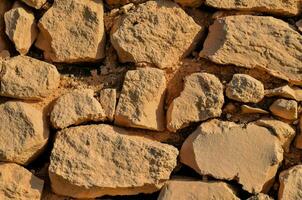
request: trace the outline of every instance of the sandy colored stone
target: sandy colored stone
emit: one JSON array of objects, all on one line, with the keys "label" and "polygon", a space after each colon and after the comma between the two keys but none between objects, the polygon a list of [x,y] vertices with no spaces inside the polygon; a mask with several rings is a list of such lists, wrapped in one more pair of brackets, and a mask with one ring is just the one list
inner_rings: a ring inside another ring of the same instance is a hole
[{"label": "sandy colored stone", "polygon": [[204,0],[174,0],[175,2],[183,6],[188,7],[192,7],[196,8],[200,6],[204,3]]},{"label": "sandy colored stone", "polygon": [[283,21],[272,17],[244,15],[239,15],[221,18],[216,20],[211,27],[207,38],[204,44],[203,49],[200,53],[201,57],[207,58],[216,63],[221,64],[235,64],[233,65],[249,68],[259,68],[266,71],[272,75],[286,80],[296,84],[302,84],[302,62],[301,58],[302,54],[302,35],[290,27],[290,25]]},{"label": "sandy colored stone", "polygon": [[16,164],[10,163],[0,163],[0,199],[5,200],[40,200],[43,188],[44,181],[34,176],[31,172],[24,168]]},{"label": "sandy colored stone", "polygon": [[104,89],[100,91],[100,99],[99,101],[103,109],[107,119],[111,121],[115,120],[114,119],[114,117],[116,106],[117,98],[116,89]]},{"label": "sandy colored stone", "polygon": [[1,0],[0,3],[0,53],[3,50],[8,50],[9,48],[9,44],[6,38],[5,31],[5,25],[4,16],[5,12],[6,12],[12,7],[12,3],[14,3],[10,0]]},{"label": "sandy colored stone", "polygon": [[301,88],[287,85],[268,90],[265,91],[265,96],[270,97],[278,96],[281,97],[291,99],[298,101],[302,101],[302,90]]},{"label": "sandy colored stone", "polygon": [[26,56],[17,56],[10,59],[6,60],[2,62],[2,67],[0,62],[0,69],[2,68],[1,72],[0,77],[0,95],[3,96],[16,98],[20,99],[35,100],[39,100],[51,94],[54,90],[58,88],[60,80],[60,75],[54,65]]},{"label": "sandy colored stone", "polygon": [[225,200],[240,200],[235,194],[231,187],[227,184],[223,182],[208,182],[189,180],[172,180],[168,181],[162,189],[157,200],[210,200],[214,199]]},{"label": "sandy colored stone", "polygon": [[34,108],[30,104],[19,102],[10,101],[0,105],[0,161],[5,161],[18,163],[23,165],[27,164],[37,157],[43,149],[47,142],[49,135],[49,131],[46,122],[43,118],[42,112]]},{"label": "sandy colored stone", "polygon": [[256,79],[248,75],[244,74],[234,74],[231,81],[228,84],[226,88],[226,96],[231,99],[238,101],[247,103],[251,102],[252,103],[257,103],[263,99],[264,95],[264,87],[262,83]]},{"label": "sandy colored stone", "polygon": [[268,195],[261,193],[258,194],[253,196],[247,199],[248,200],[273,200],[273,198],[272,198]]},{"label": "sandy colored stone", "polygon": [[255,124],[259,126],[265,127],[271,131],[279,140],[285,152],[289,152],[290,148],[290,145],[296,134],[295,130],[288,124],[279,120],[271,119],[261,119],[255,122]]},{"label": "sandy colored stone", "polygon": [[99,197],[105,195],[129,195],[141,193],[152,193],[159,190],[170,175],[176,164],[176,159],[179,151],[174,147],[141,137],[126,135],[128,131],[124,129],[117,128],[109,125],[102,124],[96,125],[81,126],[65,129],[58,134],[51,154],[49,172],[52,189],[57,194],[69,196],[77,198],[90,198]]},{"label": "sandy colored stone", "polygon": [[102,0],[56,0],[52,6],[43,16],[39,21],[38,26],[41,31],[35,44],[39,48],[44,51],[44,57],[48,60],[55,62],[65,62],[65,63],[94,61],[102,59],[104,56],[105,34],[104,29],[103,15],[104,13]]},{"label": "sandy colored stone", "polygon": [[174,132],[180,129],[189,126],[193,122],[197,122],[206,120],[215,117],[219,117],[222,112],[222,108],[224,101],[223,90],[223,86],[220,81],[217,77],[211,74],[205,73],[195,73],[185,77],[184,88],[179,97],[173,100],[173,101],[169,106],[167,113],[167,129]]},{"label": "sandy colored stone", "polygon": [[139,4],[136,8],[131,10],[116,21],[111,31],[111,42],[117,52],[121,62],[150,63],[160,68],[173,68],[178,61],[183,57],[189,54],[197,42],[202,28],[175,3],[170,1],[162,1],[149,1],[143,4]]},{"label": "sandy colored stone", "polygon": [[249,105],[242,105],[241,108],[241,113],[244,114],[269,114],[269,112],[260,108],[248,106]]},{"label": "sandy colored stone", "polygon": [[302,32],[302,19],[296,22],[296,26],[298,27],[298,30]]},{"label": "sandy colored stone", "polygon": [[293,167],[280,173],[279,178],[280,185],[279,188],[278,196],[278,200],[298,200],[302,199],[302,165],[297,165]]},{"label": "sandy colored stone", "polygon": [[160,131],[165,129],[164,101],[166,86],[165,72],[159,69],[151,68],[142,68],[135,70],[131,70],[127,72],[125,78],[119,100],[116,110],[115,117],[115,124],[123,126],[130,127],[140,128]]},{"label": "sandy colored stone", "polygon": [[22,1],[28,5],[29,6],[33,7],[37,9],[39,9],[48,1],[46,0],[20,0]]},{"label": "sandy colored stone", "polygon": [[37,36],[38,32],[37,27],[35,21],[35,17],[33,13],[29,10],[22,7],[17,7],[19,8],[14,8],[9,11],[5,13],[4,18],[5,20],[6,34],[15,45],[16,49],[19,53],[23,55],[27,54],[30,48],[34,42]]},{"label": "sandy colored stone", "polygon": [[226,122],[218,120],[212,120],[202,124],[187,138],[182,147],[180,153],[180,161],[194,169],[197,172],[202,175],[210,175],[217,179],[230,180],[235,180],[244,187],[242,188],[251,193],[257,193],[263,191],[268,191],[273,182],[274,177],[277,171],[279,165],[283,158],[283,150],[280,143],[276,137],[272,135],[268,129],[252,124],[248,124],[245,128],[232,122]]},{"label": "sandy colored stone", "polygon": [[298,106],[297,102],[293,100],[279,99],[275,101],[274,101],[270,108],[269,108],[272,113],[277,116],[282,118],[290,120],[294,120],[298,118]]},{"label": "sandy colored stone", "polygon": [[83,89],[81,90],[75,90],[67,93],[58,98],[55,102],[52,110],[50,116],[50,120],[54,128],[61,129],[65,128],[72,125],[76,125],[80,124],[84,122],[95,121],[100,121],[105,120],[106,116],[103,109],[101,105],[95,97],[94,99],[94,91],[90,89]]},{"label": "sandy colored stone", "polygon": [[273,0],[275,1],[269,0],[236,0],[205,0],[206,5],[220,9],[234,10],[249,11],[261,12],[279,15],[291,16],[298,15],[301,11],[301,7],[302,3],[298,0]]}]

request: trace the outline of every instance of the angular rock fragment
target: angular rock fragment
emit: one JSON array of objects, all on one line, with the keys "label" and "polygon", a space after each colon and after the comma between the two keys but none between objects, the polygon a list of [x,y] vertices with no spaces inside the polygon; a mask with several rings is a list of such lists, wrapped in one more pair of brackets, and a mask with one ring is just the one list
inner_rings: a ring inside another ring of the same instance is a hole
[{"label": "angular rock fragment", "polygon": [[7,12],[6,12],[4,16],[5,20],[6,34],[15,45],[16,49],[20,54],[25,55],[29,50],[31,46],[34,42],[37,36],[37,29],[35,21],[35,17],[33,13],[29,10],[22,7],[17,7],[19,8],[14,8]]},{"label": "angular rock fragment", "polygon": [[15,200],[19,199],[26,200],[40,200],[43,188],[44,181],[34,176],[31,172],[24,168],[16,164],[10,163],[0,163],[0,199],[5,200]]},{"label": "angular rock fragment", "polygon": [[103,121],[106,117],[104,111],[101,105],[94,96],[94,91],[89,89],[84,90],[76,90],[68,93],[58,98],[54,104],[53,108],[50,115],[50,120],[54,128],[61,129],[65,128],[71,125],[76,125],[80,124],[84,122],[93,121]]},{"label": "angular rock fragment", "polygon": [[115,120],[114,119],[115,110],[116,106],[116,97],[117,99],[116,89],[104,89],[100,91],[100,103],[103,109],[107,119],[111,121]]},{"label": "angular rock fragment", "polygon": [[269,112],[260,108],[253,107],[246,105],[242,105],[241,108],[241,113],[244,114],[269,114]]},{"label": "angular rock fragment", "polygon": [[253,196],[247,199],[248,200],[273,200],[273,198],[272,198],[268,195],[261,193],[258,194]]},{"label": "angular rock fragment", "polygon": [[188,137],[181,148],[180,155],[181,162],[189,166],[202,175],[210,175],[218,179],[231,180],[235,180],[244,187],[242,188],[251,193],[257,193],[263,191],[267,191],[272,184],[272,180],[276,174],[279,164],[283,158],[283,151],[279,141],[268,129],[252,124],[248,124],[245,128],[232,122],[225,122],[217,120],[211,120],[200,125],[195,132]]},{"label": "angular rock fragment", "polygon": [[153,141],[142,137],[126,135],[129,131],[108,125],[100,124],[102,125],[95,125],[81,126],[65,129],[58,134],[51,154],[49,172],[52,189],[57,194],[69,196],[77,198],[93,198],[105,195],[128,195],[142,193],[152,193],[159,190],[170,175],[176,164],[176,160],[178,153],[177,149],[172,146]]},{"label": "angular rock fragment", "polygon": [[4,16],[5,12],[7,12],[12,6],[13,1],[9,0],[1,0],[0,3],[0,53],[3,50],[7,50],[9,49],[9,45],[6,39],[5,32],[5,25]]},{"label": "angular rock fragment", "polygon": [[286,85],[284,86],[265,91],[265,96],[270,97],[277,96],[285,98],[292,99],[298,101],[302,101],[302,89],[298,87],[292,87],[288,85]]},{"label": "angular rock fragment", "polygon": [[189,125],[190,123],[195,122],[203,121],[215,117],[219,117],[222,111],[222,107],[224,102],[223,90],[223,86],[220,81],[217,77],[211,74],[205,73],[195,73],[190,75],[185,78],[184,89],[181,93],[180,96],[173,100],[168,109],[167,114],[167,129],[174,132]]},{"label": "angular rock fragment", "polygon": [[279,185],[278,199],[281,200],[290,200],[288,199],[294,200],[298,200],[302,198],[301,190],[302,180],[302,165],[297,165],[287,170],[280,173],[279,177],[280,187]]},{"label": "angular rock fragment", "polygon": [[1,70],[0,79],[0,95],[3,96],[16,98],[20,99],[35,100],[39,100],[43,98],[48,96],[54,90],[58,88],[60,80],[60,75],[57,70],[55,66],[39,60],[30,57],[24,56],[17,56],[2,62],[2,66],[0,65],[0,72]]},{"label": "angular rock fragment", "polygon": [[208,182],[189,180],[172,180],[167,182],[161,191],[158,200],[187,200],[191,199],[198,200],[214,199],[225,200],[240,200],[235,194],[231,187],[227,184],[223,182]]},{"label": "angular rock fragment", "polygon": [[282,118],[290,120],[294,120],[298,118],[298,106],[297,102],[293,100],[279,99],[275,101],[274,102],[269,108],[272,113],[277,116]]},{"label": "angular rock fragment", "polygon": [[115,124],[128,127],[133,127],[161,131],[165,129],[164,101],[166,87],[166,83],[165,74],[163,70],[152,68],[140,68],[140,69],[128,71],[125,78],[122,90],[116,110],[115,117]]},{"label": "angular rock fragment", "polygon": [[239,0],[241,1],[235,0],[205,0],[205,3],[209,6],[214,7],[220,9],[236,10],[245,11],[250,11],[261,12],[279,15],[290,16],[298,15],[301,11],[301,2],[298,0],[273,0],[275,1],[269,0]]},{"label": "angular rock fragment", "polygon": [[174,0],[175,2],[183,6],[189,7],[193,7],[196,8],[200,6],[204,3],[204,0]]},{"label": "angular rock fragment", "polygon": [[22,1],[28,5],[29,6],[33,7],[37,9],[39,9],[48,1],[46,0],[20,0]]},{"label": "angular rock fragment", "polygon": [[150,63],[160,68],[171,68],[183,57],[190,53],[190,52],[195,45],[200,35],[201,27],[195,23],[193,19],[184,12],[176,3],[169,1],[160,1],[149,1],[143,4],[139,4],[136,8],[131,10],[119,19],[115,23],[111,31],[111,42],[117,52],[121,62]]},{"label": "angular rock fragment", "polygon": [[248,75],[244,74],[234,74],[232,79],[228,84],[226,90],[226,96],[231,99],[242,102],[249,103],[247,102],[257,103],[263,99],[264,95],[264,87],[262,83],[256,79]]},{"label": "angular rock fragment", "polygon": [[233,65],[249,68],[258,68],[263,69],[272,75],[296,84],[302,84],[302,62],[301,58],[302,54],[302,35],[290,27],[290,25],[283,21],[272,17],[244,15],[239,15],[237,16],[231,16],[217,19],[211,27],[203,49],[200,53],[200,56],[207,58],[216,63],[221,64],[235,64]]},{"label": "angular rock fragment", "polygon": [[47,142],[49,135],[49,131],[47,125],[42,116],[42,112],[34,108],[30,104],[19,102],[7,102],[0,105],[0,161],[5,161],[18,163],[23,165],[27,164],[37,157],[43,149]]},{"label": "angular rock fragment", "polygon": [[44,51],[44,57],[48,60],[55,62],[64,62],[68,63],[77,62],[95,61],[104,57],[104,52],[105,38],[103,16],[103,5],[102,0],[55,0],[55,1],[51,8],[43,15],[38,24],[40,31],[36,44],[37,47]]}]

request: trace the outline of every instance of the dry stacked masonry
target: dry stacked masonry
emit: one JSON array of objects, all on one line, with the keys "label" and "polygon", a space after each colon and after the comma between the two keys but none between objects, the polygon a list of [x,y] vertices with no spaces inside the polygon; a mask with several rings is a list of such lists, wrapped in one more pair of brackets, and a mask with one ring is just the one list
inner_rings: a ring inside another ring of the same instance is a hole
[{"label": "dry stacked masonry", "polygon": [[257,0],[253,1],[241,0],[161,0],[155,1],[133,0],[25,0],[0,0],[0,199],[8,200],[97,199],[143,199],[174,200],[199,199],[300,200],[302,190],[302,132],[301,104],[302,98],[302,55],[301,14],[302,4],[301,0]]}]

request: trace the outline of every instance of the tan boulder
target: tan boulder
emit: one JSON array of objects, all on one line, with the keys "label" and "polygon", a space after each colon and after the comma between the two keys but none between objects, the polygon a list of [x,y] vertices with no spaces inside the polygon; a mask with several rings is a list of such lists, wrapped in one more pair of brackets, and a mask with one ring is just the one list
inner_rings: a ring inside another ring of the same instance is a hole
[{"label": "tan boulder", "polygon": [[287,85],[268,90],[265,91],[265,96],[270,97],[278,96],[281,97],[291,99],[298,101],[302,101],[302,89],[298,87],[294,87]]},{"label": "tan boulder", "polygon": [[283,21],[272,17],[244,15],[239,15],[235,16],[230,16],[218,19],[214,23],[211,27],[207,38],[204,44],[203,50],[199,53],[201,57],[207,58],[216,63],[221,64],[232,64],[238,66],[249,68],[259,68],[266,71],[272,75],[286,80],[296,84],[302,84],[302,73],[300,73],[302,66],[302,60],[300,59],[302,55],[302,44],[301,46],[302,35],[290,27],[290,25]]},{"label": "tan boulder", "polygon": [[183,180],[174,180],[168,181],[162,189],[157,200],[190,200],[188,199],[195,200],[211,200],[215,199],[220,200],[239,200],[235,193],[229,185],[223,182],[207,182],[191,180]]},{"label": "tan boulder", "polygon": [[16,49],[19,53],[23,55],[27,54],[31,46],[34,42],[37,36],[37,26],[36,26],[34,13],[29,10],[22,7],[17,7],[19,8],[14,8],[5,13],[4,18],[5,20],[6,34],[15,45]]},{"label": "tan boulder", "polygon": [[120,96],[115,115],[115,124],[123,126],[130,127],[140,128],[161,131],[165,129],[164,101],[165,94],[166,88],[166,83],[165,74],[163,70],[152,68],[142,68],[135,70],[131,70],[127,72],[125,78],[122,90]]},{"label": "tan boulder", "polygon": [[197,172],[202,175],[209,175],[217,179],[230,180],[235,180],[244,187],[242,188],[251,193],[257,193],[263,191],[267,192],[273,182],[274,177],[283,158],[283,150],[277,138],[271,134],[269,130],[263,127],[258,126],[254,124],[249,124],[245,127],[231,122],[227,122],[216,120],[212,120],[202,124],[187,138],[182,147],[180,153],[180,161],[194,169]]},{"label": "tan boulder", "polygon": [[197,42],[200,35],[201,27],[195,23],[193,19],[184,12],[184,10],[175,3],[170,1],[149,1],[143,4],[139,4],[136,8],[131,10],[116,21],[111,31],[111,42],[117,52],[121,62],[148,63],[152,64],[160,68],[173,68],[178,61],[183,57],[189,54]]},{"label": "tan boulder", "polygon": [[277,116],[282,118],[290,120],[294,120],[298,118],[298,106],[297,102],[293,100],[279,99],[275,101],[274,101],[270,108],[269,108],[272,113]]},{"label": "tan boulder", "polygon": [[269,112],[260,108],[248,106],[249,105],[242,105],[241,108],[241,113],[244,114],[269,114]]},{"label": "tan boulder", "polygon": [[302,197],[301,191],[302,189],[302,165],[297,165],[293,167],[280,173],[279,178],[280,185],[279,188],[278,196],[278,200],[300,200]]},{"label": "tan boulder", "polygon": [[184,81],[184,88],[179,97],[173,100],[173,101],[169,106],[167,113],[167,129],[174,132],[180,129],[189,126],[193,122],[197,122],[207,120],[207,119],[220,116],[222,112],[222,108],[224,101],[223,90],[223,86],[220,81],[217,77],[211,74],[205,73],[195,73],[186,77]]},{"label": "tan boulder", "polygon": [[18,163],[24,165],[28,164],[30,162],[38,156],[45,146],[48,140],[49,132],[46,121],[43,118],[42,112],[34,108],[30,104],[19,102],[7,102],[0,105],[0,161],[5,161]]},{"label": "tan boulder", "polygon": [[259,126],[265,127],[271,131],[271,133],[275,135],[279,140],[285,152],[289,152],[290,148],[290,145],[296,134],[295,130],[288,124],[279,120],[271,119],[261,119],[255,122],[255,124]]},{"label": "tan boulder", "polygon": [[183,6],[188,7],[192,7],[196,8],[200,6],[204,3],[204,0],[174,0],[175,2]]},{"label": "tan boulder", "polygon": [[175,147],[137,136],[133,136],[127,135],[127,130],[108,125],[103,124],[97,125],[80,126],[66,129],[58,133],[50,159],[49,173],[52,189],[57,194],[69,196],[76,198],[89,198],[100,197],[104,195],[131,195],[141,193],[152,193],[159,190],[167,179],[169,179],[171,172],[176,166],[178,151]]},{"label": "tan boulder", "polygon": [[48,1],[46,0],[20,0],[22,1],[28,5],[28,6],[33,7],[37,9],[39,9]]},{"label": "tan boulder", "polygon": [[0,53],[3,50],[8,50],[9,48],[9,44],[7,40],[6,41],[5,30],[5,25],[4,16],[5,12],[7,12],[12,6],[13,1],[9,0],[1,0],[0,3]]},{"label": "tan boulder", "polygon": [[16,164],[10,163],[0,163],[0,199],[5,200],[40,200],[43,188],[44,181],[34,176],[31,172],[24,168]]},{"label": "tan boulder", "polygon": [[268,195],[261,193],[258,194],[253,196],[247,199],[248,200],[273,200],[273,198],[272,198]]},{"label": "tan boulder", "polygon": [[106,117],[101,105],[95,97],[94,99],[94,91],[89,89],[76,90],[69,92],[59,97],[55,102],[52,110],[50,114],[50,120],[54,128],[61,129],[65,128],[72,125],[76,125],[80,124],[84,122],[95,121],[103,121]]},{"label": "tan boulder", "polygon": [[55,0],[55,1],[51,8],[43,15],[38,24],[40,31],[37,41],[35,45],[39,48],[44,51],[44,57],[48,60],[55,62],[63,62],[67,63],[78,62],[94,61],[102,59],[104,56],[105,37],[103,15],[104,13],[102,0]]},{"label": "tan boulder", "polygon": [[248,75],[244,74],[234,74],[231,81],[228,84],[226,88],[226,96],[231,99],[238,101],[247,103],[251,102],[252,103],[257,103],[263,99],[264,95],[264,87],[262,83],[256,79]]},{"label": "tan boulder", "polygon": [[291,16],[298,15],[301,11],[301,4],[300,0],[286,0],[288,1],[280,0],[251,0],[253,1],[247,0],[239,0],[241,1],[235,0],[205,0],[206,5],[220,9],[234,10],[247,11],[261,12],[279,15]]},{"label": "tan boulder", "polygon": [[[24,56],[17,56],[2,62],[2,68],[0,76],[0,95],[3,96],[16,98],[21,99],[35,100],[39,100],[51,94],[54,90],[58,88],[60,80],[60,75],[57,70],[55,66],[39,60],[30,57]],[[0,63],[0,70],[1,68],[1,61]]]},{"label": "tan boulder", "polygon": [[100,96],[99,101],[105,114],[107,119],[111,121],[115,120],[114,119],[114,117],[116,106],[117,98],[116,89],[104,89],[100,91]]}]

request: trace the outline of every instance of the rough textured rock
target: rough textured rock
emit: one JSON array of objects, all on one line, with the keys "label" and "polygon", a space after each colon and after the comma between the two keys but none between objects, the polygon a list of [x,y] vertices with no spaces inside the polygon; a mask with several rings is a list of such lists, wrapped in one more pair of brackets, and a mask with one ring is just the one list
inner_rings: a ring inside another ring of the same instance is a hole
[{"label": "rough textured rock", "polygon": [[288,85],[285,85],[280,87],[268,90],[265,91],[265,96],[270,97],[277,96],[290,99],[293,99],[297,101],[302,101],[302,89],[298,87],[292,87]]},{"label": "rough textured rock", "polygon": [[173,68],[179,59],[189,54],[192,49],[195,45],[200,35],[201,27],[195,23],[193,19],[184,12],[176,3],[169,1],[162,1],[151,1],[138,5],[137,8],[130,11],[118,20],[115,23],[111,31],[111,42],[117,52],[121,62],[150,63],[160,68]]},{"label": "rough textured rock", "polygon": [[174,0],[175,2],[183,6],[191,7],[195,7],[196,8],[200,6],[204,3],[204,0]]},{"label": "rough textured rock", "polygon": [[189,166],[201,175],[210,175],[218,179],[235,180],[239,182],[239,184],[243,185],[243,189],[252,193],[257,193],[263,191],[267,191],[271,185],[271,182],[277,171],[279,163],[283,160],[283,151],[279,141],[276,137],[272,135],[268,129],[253,124],[249,124],[244,128],[232,122],[225,122],[217,120],[212,120],[202,124],[187,138],[182,147],[180,153],[180,158],[181,162]]},{"label": "rough textured rock", "polygon": [[41,200],[41,194],[43,189],[44,181],[40,179],[35,176],[28,170],[16,164],[10,163],[0,163],[0,199],[5,200]]},{"label": "rough textured rock", "polygon": [[102,107],[104,111],[105,115],[108,120],[113,121],[114,119],[115,110],[116,106],[116,97],[117,99],[116,89],[104,89],[100,91],[100,100],[99,100]]},{"label": "rough textured rock", "polygon": [[13,162],[26,165],[36,157],[43,149],[47,142],[49,135],[49,133],[46,122],[43,120],[42,112],[34,108],[30,105],[26,103],[18,102],[7,102],[0,105],[0,161],[6,161]]},{"label": "rough textured rock", "polygon": [[244,114],[269,114],[269,112],[260,108],[253,107],[246,105],[242,105],[241,108],[241,113]]},{"label": "rough textured rock", "polygon": [[95,121],[103,121],[106,117],[105,113],[101,105],[94,96],[94,91],[89,89],[85,90],[76,90],[68,93],[58,98],[54,104],[53,108],[50,115],[50,119],[52,126],[56,128],[61,129],[65,128],[71,125],[76,125],[80,124],[84,122]]},{"label": "rough textured rock", "polygon": [[294,120],[298,118],[298,106],[297,102],[293,100],[279,99],[275,101],[274,101],[270,108],[269,108],[272,113],[277,116],[282,118],[290,120]]},{"label": "rough textured rock", "polygon": [[22,7],[17,7],[19,8],[14,8],[7,12],[6,12],[4,16],[5,20],[6,33],[10,39],[15,45],[16,49],[20,54],[25,55],[29,50],[31,46],[34,42],[37,36],[37,28],[36,26],[34,14],[29,10]]},{"label": "rough textured rock", "polygon": [[160,131],[165,129],[164,102],[165,93],[166,87],[166,83],[165,74],[163,70],[152,68],[140,68],[142,69],[132,70],[127,72],[125,78],[122,90],[116,110],[115,117],[115,122],[116,124],[128,127],[133,127]]},{"label": "rough textured rock", "polygon": [[213,199],[226,200],[240,200],[236,196],[234,192],[229,185],[223,182],[206,182],[190,180],[172,180],[167,182],[161,191],[159,196],[157,200],[190,200],[188,199],[195,200],[209,200]]},{"label": "rough textured rock", "polygon": [[37,9],[39,9],[48,1],[46,0],[20,0],[22,1],[28,5],[29,6],[33,7]]},{"label": "rough textured rock", "polygon": [[38,24],[40,31],[36,45],[39,48],[44,51],[45,58],[54,62],[68,62],[66,63],[76,62],[93,61],[98,60],[104,57],[104,52],[105,38],[103,16],[103,5],[102,0],[55,0],[53,6],[43,15]]},{"label": "rough textured rock", "polygon": [[10,9],[12,5],[12,1],[10,0],[1,0],[0,3],[0,53],[3,50],[8,50],[9,46],[7,41],[5,37],[5,25],[4,16],[5,12],[6,12]]},{"label": "rough textured rock", "polygon": [[279,178],[280,185],[278,195],[278,199],[281,200],[290,200],[288,199],[295,200],[300,200],[302,197],[301,189],[302,181],[302,165],[297,165],[287,170],[280,173]]},{"label": "rough textured rock", "polygon": [[215,117],[219,117],[222,111],[222,107],[224,102],[223,90],[223,86],[218,78],[211,74],[205,73],[195,73],[190,75],[185,78],[184,89],[181,93],[180,96],[173,100],[168,109],[167,114],[167,129],[174,132],[187,126],[192,122],[196,122],[203,121]]},{"label": "rough textured rock", "polygon": [[258,194],[247,199],[248,200],[272,200],[274,199],[269,196],[265,194],[261,193]]},{"label": "rough textured rock", "polygon": [[176,160],[178,153],[177,149],[172,146],[153,141],[142,137],[126,135],[126,130],[103,124],[99,125],[82,126],[66,129],[58,133],[51,156],[49,171],[50,178],[53,191],[58,194],[65,195],[77,198],[92,198],[107,195],[126,195],[142,193],[151,193],[160,189],[165,181],[169,178],[170,174],[176,165]]},{"label": "rough textured rock", "polygon": [[262,83],[256,79],[248,75],[244,74],[234,74],[232,79],[228,84],[226,90],[226,96],[231,99],[238,101],[247,103],[249,102],[256,103],[262,100],[264,96],[264,87]]},{"label": "rough textured rock", "polygon": [[205,0],[205,3],[209,6],[221,9],[235,10],[248,11],[262,12],[267,13],[281,15],[289,16],[298,15],[301,11],[301,4],[300,0],[286,0],[288,1],[280,0],[273,0],[275,1],[267,0],[252,0],[254,1],[246,0],[222,0],[224,1],[218,0]]},{"label": "rough textured rock", "polygon": [[290,145],[295,136],[296,133],[294,129],[288,124],[279,120],[271,119],[261,119],[255,122],[255,124],[259,126],[265,127],[271,131],[279,140],[280,141],[285,152],[288,152],[290,148]]},{"label": "rough textured rock", "polygon": [[210,28],[209,34],[204,44],[204,47],[199,56],[207,58],[219,64],[232,64],[248,68],[258,68],[263,69],[275,76],[297,84],[302,84],[302,63],[301,59],[302,53],[302,38],[301,34],[292,29],[290,25],[281,20],[270,17],[243,15],[236,16],[231,16],[218,19],[214,23]]},{"label": "rough textured rock", "polygon": [[24,56],[17,56],[2,62],[2,66],[0,65],[0,72],[1,70],[0,79],[0,95],[10,97],[22,99],[34,100],[38,100],[49,95],[54,90],[58,88],[60,80],[60,75],[57,70],[55,66],[39,60],[30,57]]}]

